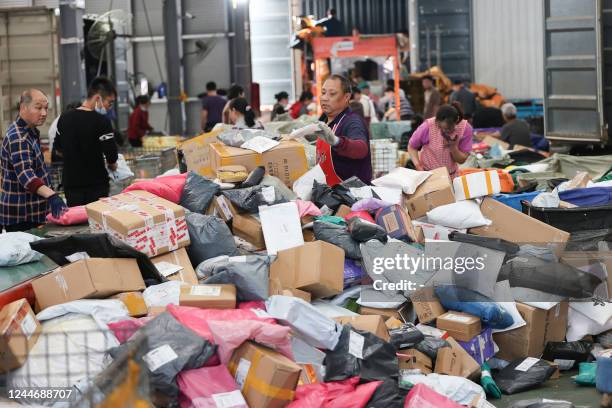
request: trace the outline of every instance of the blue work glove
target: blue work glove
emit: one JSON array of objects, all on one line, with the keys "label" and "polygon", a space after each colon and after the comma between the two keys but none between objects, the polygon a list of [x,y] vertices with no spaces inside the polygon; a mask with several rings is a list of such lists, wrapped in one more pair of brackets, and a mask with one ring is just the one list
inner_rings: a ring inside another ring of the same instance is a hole
[{"label": "blue work glove", "polygon": [[60,218],[61,216],[68,208],[66,204],[62,198],[56,193],[48,198],[48,202],[50,207],[52,216],[55,218]]}]

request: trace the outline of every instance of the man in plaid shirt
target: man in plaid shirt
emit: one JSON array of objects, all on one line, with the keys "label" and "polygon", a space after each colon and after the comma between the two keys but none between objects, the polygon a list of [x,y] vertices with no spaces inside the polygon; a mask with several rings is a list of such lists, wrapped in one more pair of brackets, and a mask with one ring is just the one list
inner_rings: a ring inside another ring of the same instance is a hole
[{"label": "man in plaid shirt", "polygon": [[39,132],[36,128],[44,123],[47,117],[48,101],[44,93],[36,89],[30,89],[21,94],[18,119],[10,125],[2,141],[0,153],[0,232],[3,227],[7,232],[16,231],[24,231],[38,226],[44,223],[49,208],[54,216],[59,217],[66,208],[64,201],[49,186],[50,182],[40,145]]}]

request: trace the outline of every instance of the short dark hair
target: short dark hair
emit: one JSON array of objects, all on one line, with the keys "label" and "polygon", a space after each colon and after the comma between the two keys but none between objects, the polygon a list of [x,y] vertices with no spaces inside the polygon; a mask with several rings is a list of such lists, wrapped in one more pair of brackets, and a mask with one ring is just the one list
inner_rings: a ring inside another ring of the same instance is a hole
[{"label": "short dark hair", "polygon": [[385,92],[395,92],[395,88],[390,86],[388,86],[387,88],[386,86]]},{"label": "short dark hair", "polygon": [[228,99],[234,99],[240,97],[240,93],[244,93],[244,88],[241,86],[237,84],[232,84],[229,89],[228,92]]},{"label": "short dark hair", "polygon": [[456,124],[460,122],[464,118],[462,106],[458,101],[455,101],[450,104],[441,105],[435,117],[437,122],[445,122],[451,124]]},{"label": "short dark hair", "polygon": [[328,79],[329,80],[336,80],[340,81],[341,85],[341,90],[342,88],[343,93],[352,93],[352,86],[350,81],[345,77],[341,75],[336,74],[332,74]]},{"label": "short dark hair", "polygon": [[460,79],[455,79],[453,82],[454,85],[460,85],[464,84],[464,81]]},{"label": "short dark hair", "polygon": [[105,98],[112,96],[117,96],[116,89],[112,81],[105,77],[95,77],[91,82],[88,88],[87,98],[90,98],[98,94]]},{"label": "short dark hair", "polygon": [[282,91],[274,95],[275,99],[279,102],[283,99],[288,99],[289,97],[288,93],[286,91]]},{"label": "short dark hair", "polygon": [[141,95],[136,97],[135,101],[137,105],[141,105],[149,103],[150,99],[149,99],[148,95]]},{"label": "short dark hair", "polygon": [[328,10],[328,14],[333,15],[331,16],[336,16],[337,14],[337,10],[335,8],[331,8]]},{"label": "short dark hair", "polygon": [[310,100],[314,98],[312,92],[308,91],[304,91],[300,96],[299,101],[302,102],[303,102],[310,99]]},{"label": "short dark hair", "polygon": [[206,84],[206,90],[209,91],[213,91],[217,89],[217,86],[215,82],[213,81],[211,81]]},{"label": "short dark hair", "polygon": [[435,81],[433,76],[431,75],[426,75],[422,77],[422,81],[423,80],[427,79],[433,82]]}]

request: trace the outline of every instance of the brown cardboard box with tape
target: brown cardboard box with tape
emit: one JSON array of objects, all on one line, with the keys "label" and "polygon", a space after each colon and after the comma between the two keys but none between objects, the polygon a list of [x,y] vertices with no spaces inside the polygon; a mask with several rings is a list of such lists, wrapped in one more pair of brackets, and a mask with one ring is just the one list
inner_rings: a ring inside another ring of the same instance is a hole
[{"label": "brown cardboard box with tape", "polygon": [[481,332],[481,321],[478,317],[465,313],[453,311],[450,311],[436,318],[436,328],[447,331],[448,334],[457,340],[464,341],[469,341]]},{"label": "brown cardboard box with tape", "polygon": [[234,309],[236,306],[236,287],[231,284],[204,284],[202,285],[185,285],[181,287],[179,302],[180,306],[188,306],[209,309]]},{"label": "brown cardboard box with tape", "polygon": [[296,387],[302,371],[301,367],[288,358],[273,350],[248,340],[235,350],[228,365],[230,372],[234,377],[250,408],[278,408],[285,407],[294,399]]},{"label": "brown cardboard box with tape", "polygon": [[190,241],[183,207],[145,191],[133,191],[103,198],[86,206],[91,232],[107,233],[151,257],[166,253],[188,245]]},{"label": "brown cardboard box with tape", "polygon": [[335,317],[334,320],[343,325],[350,325],[355,329],[369,332],[388,342],[390,338],[388,330],[383,317],[379,315],[359,315],[357,316],[349,316]]},{"label": "brown cardboard box with tape", "polygon": [[209,146],[213,143],[218,142],[217,135],[221,134],[224,130],[220,129],[207,133],[206,133],[180,143],[177,150],[183,158],[182,160],[186,166],[187,170],[192,171],[204,176],[210,177],[214,177],[215,173],[210,164],[210,159]]},{"label": "brown cardboard box with tape", "polygon": [[20,299],[6,305],[0,310],[0,372],[6,372],[22,366],[27,359],[28,353],[35,345],[41,330],[40,324],[26,299]]},{"label": "brown cardboard box with tape", "polygon": [[180,248],[178,250],[152,258],[151,260],[161,274],[165,277],[170,280],[180,281],[185,283],[194,285],[198,284],[198,278],[189,258],[185,248]]},{"label": "brown cardboard box with tape", "polygon": [[431,171],[432,173],[416,190],[414,194],[403,196],[403,205],[412,219],[420,218],[434,208],[447,204],[454,203],[455,199],[453,187],[448,171],[445,166]]},{"label": "brown cardboard box with tape", "polygon": [[213,170],[225,165],[243,165],[249,172],[260,166],[264,166],[266,170],[266,174],[277,177],[289,187],[292,187],[293,183],[308,170],[308,166],[305,151],[304,145],[296,141],[283,141],[277,146],[261,154],[255,152],[251,150],[227,146],[219,142],[210,145],[210,163]]}]

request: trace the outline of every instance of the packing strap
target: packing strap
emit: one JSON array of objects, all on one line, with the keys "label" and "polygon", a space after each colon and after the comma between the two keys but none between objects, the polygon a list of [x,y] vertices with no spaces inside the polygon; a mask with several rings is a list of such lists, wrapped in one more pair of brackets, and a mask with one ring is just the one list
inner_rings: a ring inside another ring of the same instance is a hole
[{"label": "packing strap", "polygon": [[[295,394],[294,390],[277,387],[266,383],[257,378],[251,371],[254,373],[260,362],[264,354],[257,350],[251,361],[251,365],[243,386],[242,392],[245,396],[250,388],[269,398],[291,401],[294,399]],[[229,368],[231,373],[235,373],[237,369],[237,365],[236,361],[230,361]]]}]

